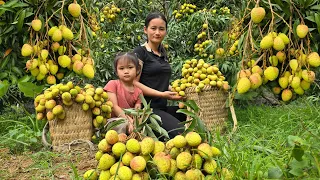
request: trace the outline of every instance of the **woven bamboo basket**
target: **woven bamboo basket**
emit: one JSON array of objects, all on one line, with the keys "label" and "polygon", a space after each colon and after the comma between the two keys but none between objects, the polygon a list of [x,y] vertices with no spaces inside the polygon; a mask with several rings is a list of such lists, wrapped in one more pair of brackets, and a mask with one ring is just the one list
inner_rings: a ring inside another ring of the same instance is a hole
[{"label": "woven bamboo basket", "polygon": [[209,131],[214,131],[218,130],[222,131],[225,129],[226,125],[226,121],[228,117],[228,111],[226,107],[227,93],[223,91],[216,88],[212,88],[211,86],[205,86],[200,93],[196,93],[195,91],[195,87],[190,87],[185,90],[187,100],[194,100],[200,109],[198,114],[199,118],[203,121],[206,127]]},{"label": "woven bamboo basket", "polygon": [[92,145],[90,140],[93,134],[92,119],[92,115],[91,111],[83,111],[81,105],[74,102],[71,106],[67,106],[63,105],[66,115],[65,119],[61,120],[59,119],[55,119],[49,122],[49,128],[50,136],[52,143],[51,145],[54,151],[62,152],[61,151],[71,150],[72,145],[72,149],[83,148],[87,148],[88,144],[91,148]]}]

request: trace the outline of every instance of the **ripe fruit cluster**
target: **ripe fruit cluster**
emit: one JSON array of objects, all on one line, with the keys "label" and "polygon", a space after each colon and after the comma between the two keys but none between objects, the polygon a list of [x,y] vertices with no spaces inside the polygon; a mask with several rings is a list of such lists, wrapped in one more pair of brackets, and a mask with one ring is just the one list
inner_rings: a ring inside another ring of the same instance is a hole
[{"label": "ripe fruit cluster", "polygon": [[230,9],[227,7],[222,7],[219,9],[222,14],[230,14]]},{"label": "ripe fruit cluster", "polygon": [[[238,75],[237,92],[241,94],[247,92],[251,89],[256,89],[263,84],[270,84],[275,95],[281,94],[281,99],[284,101],[290,101],[295,95],[303,95],[305,91],[309,89],[311,84],[314,82],[316,76],[314,71],[311,70],[320,66],[320,58],[318,53],[307,50],[308,48],[295,49],[294,40],[292,36],[290,40],[287,35],[283,33],[269,32],[260,42],[260,49],[264,53],[266,61],[260,66],[253,60],[248,61],[249,68],[241,70]],[[266,13],[263,7],[252,8],[251,15],[251,20],[255,23],[260,23],[264,18]],[[296,27],[296,33],[299,41],[304,41],[308,33],[308,26],[301,24]],[[291,47],[289,50],[288,46]]]},{"label": "ripe fruit cluster", "polygon": [[107,18],[107,22],[112,23],[110,22],[114,22],[118,13],[120,13],[121,10],[113,4],[111,5],[112,4],[108,5],[103,8],[101,13],[100,14],[100,22],[104,22],[105,20],[105,18]]},{"label": "ripe fruit cluster", "polygon": [[69,81],[68,83],[64,84],[59,84],[53,85],[49,88],[44,91],[44,93],[37,96],[34,101],[34,104],[37,115],[37,120],[47,119],[45,120],[64,119],[67,112],[64,111],[64,106],[70,106],[74,103],[82,104],[82,109],[85,111],[91,110],[93,115],[93,125],[98,128],[101,126],[106,124],[107,119],[111,117],[112,106],[113,106],[111,101],[108,101],[108,96],[106,92],[100,87],[96,88],[92,85],[88,84],[82,88],[78,86],[74,86],[73,82]]},{"label": "ripe fruit cluster", "polygon": [[175,15],[176,20],[177,19],[180,19],[184,16],[182,15],[188,16],[190,14],[194,13],[197,7],[196,6],[196,5],[184,3],[185,4],[181,5],[179,10],[174,10],[172,14]]},{"label": "ripe fruit cluster", "polygon": [[208,55],[210,53],[207,47],[211,45],[213,41],[211,39],[209,40],[207,36],[207,32],[209,32],[208,25],[209,24],[205,23],[202,26],[202,31],[197,35],[197,39],[198,41],[194,46],[194,51],[197,52],[198,52],[199,56],[202,57],[206,58],[209,57],[211,59],[215,58],[214,57],[212,54]]},{"label": "ripe fruit cluster", "polygon": [[[31,57],[26,63],[26,69],[39,81],[40,81],[46,78],[46,82],[49,84],[57,84],[57,79],[60,80],[63,78],[66,71],[73,71],[79,75],[83,74],[87,78],[94,78],[94,69],[93,67],[94,63],[89,53],[87,53],[83,50],[73,51],[73,47],[72,45],[75,40],[74,29],[70,29],[66,24],[58,26],[54,26],[50,28],[47,24],[43,25],[41,20],[35,19],[31,22],[32,30],[30,31],[31,37],[32,37],[35,31],[37,37],[35,42],[32,42],[32,38],[30,40],[31,43],[24,44],[21,50],[21,55],[25,57]],[[77,18],[81,15],[81,9],[80,5],[75,3],[71,3],[68,7],[68,11],[72,17]],[[45,32],[41,31],[42,28]],[[45,30],[50,29],[47,31]]]},{"label": "ripe fruit cluster", "polygon": [[113,130],[109,130],[106,134],[105,138],[98,144],[99,151],[97,152],[95,157],[97,161],[99,161],[97,169],[90,169],[84,174],[84,178],[94,180],[99,178],[102,179],[112,179],[117,178],[121,180],[142,180],[167,178],[172,179],[184,180],[205,179],[203,178],[213,179],[212,174],[225,179],[232,179],[234,173],[224,167],[219,173],[216,173],[218,168],[220,170],[215,160],[222,153],[219,149],[204,142],[202,142],[201,136],[195,132],[189,132],[186,136],[178,135],[172,139],[165,143],[160,141],[156,141],[150,137],[146,137],[140,141],[133,139],[127,139],[126,134],[119,134]]},{"label": "ripe fruit cluster", "polygon": [[213,87],[216,87],[220,89],[226,90],[230,89],[227,81],[225,81],[225,78],[216,65],[211,65],[207,63],[202,59],[196,60],[198,59],[192,59],[190,60],[186,60],[183,66],[182,71],[182,78],[177,80],[173,81],[171,85],[172,87],[172,91],[178,92],[180,96],[184,96],[185,95],[185,91],[186,89],[191,87],[195,87],[195,91],[198,93],[206,86],[204,85],[209,85]]}]

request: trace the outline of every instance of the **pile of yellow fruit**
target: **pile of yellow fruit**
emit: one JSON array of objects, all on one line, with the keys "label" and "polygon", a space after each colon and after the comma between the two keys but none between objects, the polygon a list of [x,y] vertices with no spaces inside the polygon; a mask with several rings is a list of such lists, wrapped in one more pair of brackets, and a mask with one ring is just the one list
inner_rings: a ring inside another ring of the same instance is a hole
[{"label": "pile of yellow fruit", "polygon": [[197,60],[197,59],[186,60],[185,62],[182,69],[182,78],[176,80],[172,82],[171,86],[171,90],[175,92],[178,92],[180,96],[184,96],[185,95],[185,91],[186,89],[191,87],[195,87],[195,91],[198,93],[206,86],[204,85],[209,85],[213,87],[216,87],[220,89],[227,90],[229,89],[229,85],[222,73],[220,72],[218,67],[215,65],[211,65],[207,63],[202,59]]},{"label": "pile of yellow fruit", "polygon": [[[41,20],[35,18],[31,23],[32,28],[30,33],[33,34],[35,33],[37,37],[35,42],[28,43],[24,44],[21,50],[22,56],[31,58],[26,62],[26,69],[39,81],[40,81],[46,78],[46,82],[49,84],[56,84],[57,80],[61,80],[64,76],[65,70],[72,70],[76,73],[80,75],[82,74],[86,77],[92,79],[94,76],[94,62],[89,53],[87,53],[83,50],[74,51],[72,44],[74,40],[74,32],[68,27],[66,25],[54,26],[50,28],[47,24],[43,25]],[[80,5],[75,3],[71,3],[68,7],[69,12],[72,17],[77,18],[81,15],[81,9]],[[45,36],[41,35],[44,33],[40,30],[45,30]],[[39,39],[38,36],[43,37],[43,39]],[[50,29],[47,32],[46,29]]]},{"label": "pile of yellow fruit", "polygon": [[176,20],[177,19],[181,19],[184,15],[187,16],[190,14],[194,13],[197,7],[196,6],[196,5],[184,3],[185,4],[181,5],[179,10],[174,10],[172,14],[175,15]]},{"label": "pile of yellow fruit", "polygon": [[103,8],[101,13],[100,14],[100,22],[104,22],[105,18],[107,18],[107,22],[112,23],[110,22],[114,22],[118,13],[120,13],[121,10],[113,4],[111,5],[112,4],[108,5]]},{"label": "pile of yellow fruit", "polygon": [[[281,99],[284,101],[288,101],[292,99],[294,94],[303,95],[305,91],[309,89],[311,84],[315,79],[315,72],[311,69],[320,66],[320,58],[318,53],[310,51],[305,48],[300,49],[288,48],[289,44],[293,42],[291,41],[286,34],[279,32],[271,32],[264,36],[260,42],[260,48],[261,52],[270,52],[269,54],[265,53],[268,61],[264,62],[265,65],[260,67],[254,60],[250,60],[248,69],[243,69],[239,74],[239,78],[237,86],[237,92],[240,94],[246,93],[251,89],[256,89],[263,84],[270,82],[275,81],[277,85],[271,88],[275,94],[281,94]],[[251,19],[253,23],[260,23],[264,18],[266,13],[263,7],[257,7],[252,9],[251,14]],[[296,27],[298,39],[302,41],[307,37],[308,31],[308,26],[301,24]]]},{"label": "pile of yellow fruit", "polygon": [[158,179],[194,180],[197,179],[213,179],[215,176],[223,179],[230,180],[233,178],[233,172],[225,168],[218,167],[218,165],[215,160],[222,153],[219,149],[202,141],[201,136],[195,132],[188,132],[185,136],[179,135],[165,143],[160,141],[156,141],[150,137],[144,137],[140,142],[136,139],[127,139],[126,134],[119,134],[113,130],[109,130],[106,134],[104,139],[98,144],[98,151],[95,156],[96,160],[99,161],[96,169],[91,169],[84,173],[84,179],[96,180],[99,179],[139,180]]},{"label": "pile of yellow fruit", "polygon": [[67,84],[58,84],[50,86],[50,88],[46,89],[43,94],[36,96],[34,103],[35,109],[37,114],[36,118],[39,120],[45,119],[49,121],[56,119],[64,119],[67,112],[63,111],[65,106],[70,106],[74,103],[81,104],[83,110],[86,111],[91,110],[93,115],[93,123],[94,127],[98,128],[103,126],[107,123],[107,119],[111,117],[112,108],[113,106],[112,102],[108,100],[108,95],[101,87],[95,88],[90,84],[85,85],[84,88],[79,87],[74,85],[70,80]]}]

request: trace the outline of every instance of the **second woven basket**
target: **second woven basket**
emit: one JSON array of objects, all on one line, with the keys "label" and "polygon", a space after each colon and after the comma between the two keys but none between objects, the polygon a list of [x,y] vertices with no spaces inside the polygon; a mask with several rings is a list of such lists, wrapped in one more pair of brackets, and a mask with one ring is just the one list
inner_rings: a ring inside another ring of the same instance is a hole
[{"label": "second woven basket", "polygon": [[212,88],[211,86],[205,86],[202,90],[201,92],[197,93],[195,91],[195,87],[191,87],[186,89],[185,91],[187,100],[194,100],[200,109],[198,114],[199,118],[203,121],[206,127],[209,131],[222,130],[225,128],[226,121],[228,117],[228,112],[226,107],[227,93],[223,91],[216,88]]}]

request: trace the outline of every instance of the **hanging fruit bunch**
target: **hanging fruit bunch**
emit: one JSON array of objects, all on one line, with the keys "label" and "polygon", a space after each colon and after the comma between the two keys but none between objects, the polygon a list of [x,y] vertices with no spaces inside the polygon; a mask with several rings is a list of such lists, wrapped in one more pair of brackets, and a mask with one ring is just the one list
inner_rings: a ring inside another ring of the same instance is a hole
[{"label": "hanging fruit bunch", "polygon": [[194,46],[194,50],[196,53],[197,51],[199,56],[205,58],[210,57],[208,58],[212,59],[214,58],[213,54],[208,55],[209,51],[207,47],[210,45],[211,45],[212,41],[209,36],[210,34],[209,35],[208,23],[204,23],[202,26],[202,29],[197,36],[197,42]]},{"label": "hanging fruit bunch", "polygon": [[126,134],[119,134],[113,130],[109,130],[106,134],[105,138],[98,144],[99,151],[96,153],[95,158],[98,162],[97,169],[91,169],[84,173],[84,178],[93,180],[100,179],[141,179],[145,180],[150,179],[185,179],[189,180],[200,179],[213,179],[214,177],[224,179],[233,179],[233,172],[227,168],[223,168],[214,160],[221,156],[221,151],[216,147],[202,141],[201,136],[195,132],[190,132],[184,136],[182,135],[178,135],[166,142],[156,141],[150,137],[145,137],[141,140],[133,139],[127,139]]},{"label": "hanging fruit bunch", "polygon": [[30,38],[28,43],[24,44],[21,50],[22,56],[30,58],[26,63],[26,70],[39,81],[46,80],[46,83],[51,84],[55,84],[65,76],[65,74],[72,71],[79,75],[82,75],[90,79],[94,78],[94,62],[91,57],[90,52],[87,34],[87,30],[84,23],[84,18],[82,12],[82,7],[75,2],[68,5],[62,3],[61,11],[57,11],[54,13],[60,13],[59,19],[54,19],[52,18],[58,14],[53,14],[49,17],[44,19],[36,14],[34,19],[31,23],[30,32]]},{"label": "hanging fruit bunch", "polygon": [[[259,0],[252,9],[250,13],[251,17],[246,34],[243,40],[242,69],[238,74],[238,82],[236,88],[237,94],[243,94],[258,88],[263,84],[271,88],[273,92],[281,98],[285,102],[290,100],[298,95],[303,95],[310,87],[315,80],[315,71],[320,65],[320,59],[319,55],[310,44],[311,40],[311,34],[301,13],[294,3],[289,4],[290,10],[292,15],[288,18],[280,16],[276,11],[273,6],[267,3],[265,7],[259,6]],[[276,20],[282,23],[284,27],[280,29],[281,26],[276,23]],[[298,17],[294,23],[292,17]],[[271,14],[271,16],[266,16],[266,14]]]},{"label": "hanging fruit bunch", "polygon": [[104,22],[106,17],[107,22],[111,23],[114,22],[117,16],[121,11],[120,8],[116,7],[117,6],[113,4],[109,4],[104,7],[103,8],[101,13],[100,11],[100,22]]},{"label": "hanging fruit bunch", "polygon": [[182,16],[187,16],[195,12],[197,7],[195,6],[197,5],[191,4],[184,3],[184,4],[180,6],[179,10],[174,10],[172,14],[176,16],[175,17],[176,19],[180,19],[184,17]]},{"label": "hanging fruit bunch", "polygon": [[171,85],[171,90],[178,93],[181,96],[185,96],[185,91],[186,89],[191,87],[195,87],[195,90],[198,94],[206,85],[227,91],[229,89],[229,85],[222,73],[219,70],[218,66],[214,65],[211,65],[207,63],[202,59],[196,60],[198,59],[192,59],[190,60],[186,60],[183,66],[182,71],[182,78],[180,79],[174,80]]}]

